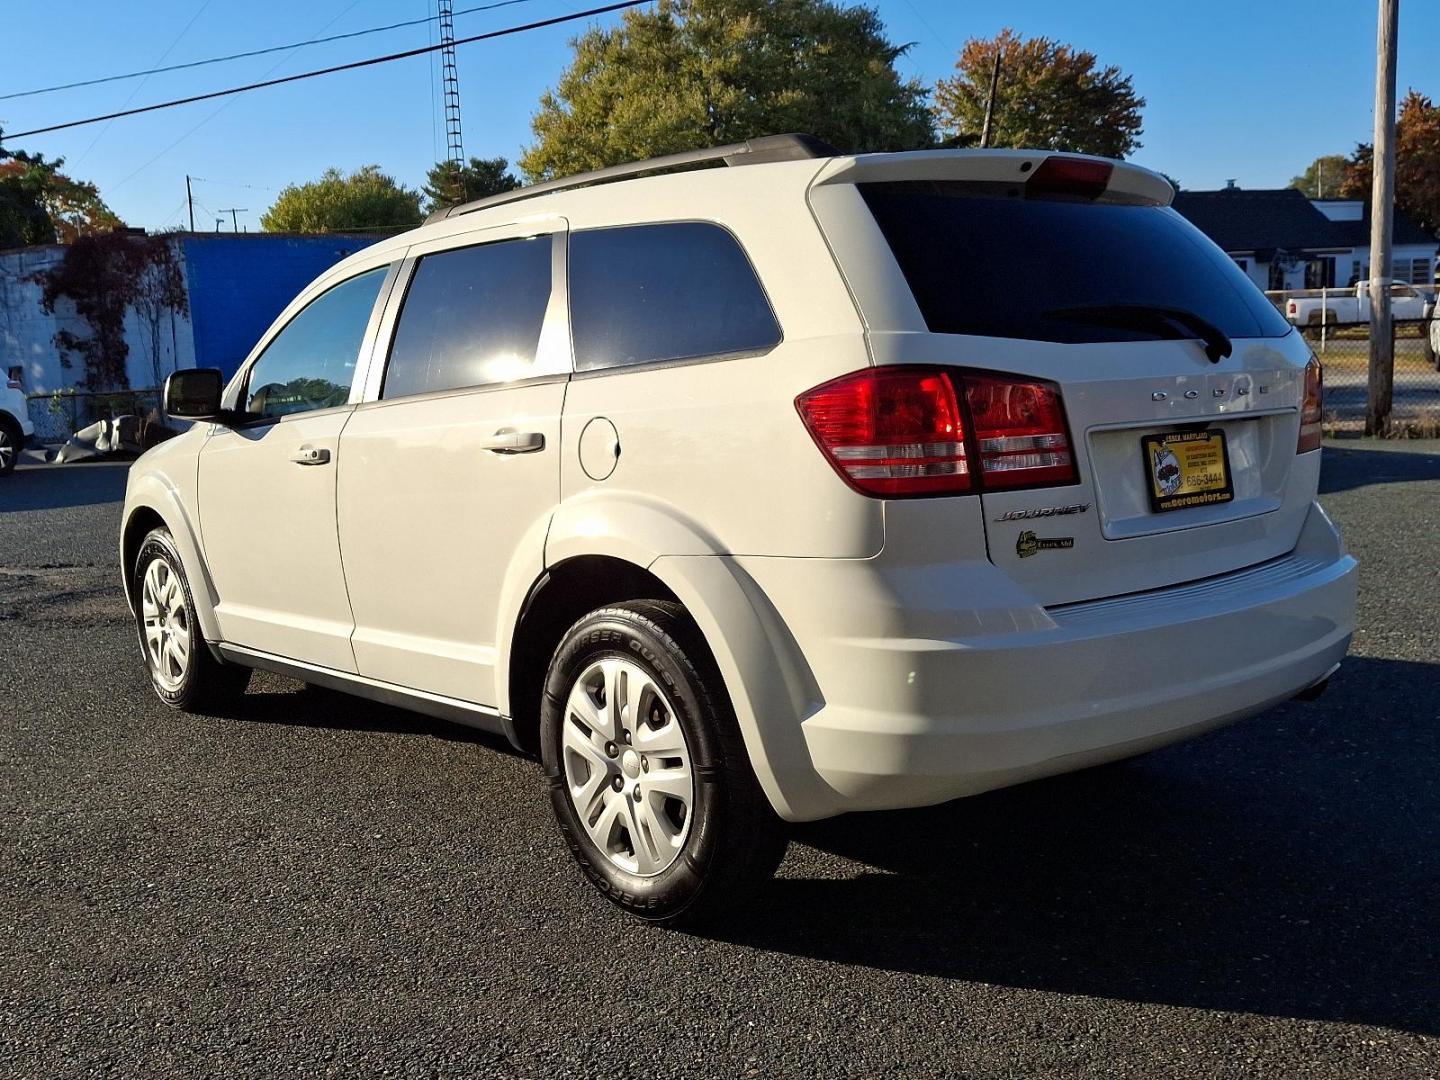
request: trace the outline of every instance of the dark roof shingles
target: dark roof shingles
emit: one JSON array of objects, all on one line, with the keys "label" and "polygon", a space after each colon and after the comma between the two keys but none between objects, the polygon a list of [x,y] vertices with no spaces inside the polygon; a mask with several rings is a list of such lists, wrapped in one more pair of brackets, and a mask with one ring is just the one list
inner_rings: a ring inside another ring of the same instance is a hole
[{"label": "dark roof shingles", "polygon": [[[1365,209],[1363,221],[1331,221],[1302,192],[1295,188],[1254,190],[1235,188],[1214,191],[1179,191],[1172,206],[1227,252],[1283,250],[1295,251],[1363,247],[1369,244],[1369,205]],[[1396,211],[1394,229],[1394,244],[1424,244],[1436,241],[1403,212]]]}]

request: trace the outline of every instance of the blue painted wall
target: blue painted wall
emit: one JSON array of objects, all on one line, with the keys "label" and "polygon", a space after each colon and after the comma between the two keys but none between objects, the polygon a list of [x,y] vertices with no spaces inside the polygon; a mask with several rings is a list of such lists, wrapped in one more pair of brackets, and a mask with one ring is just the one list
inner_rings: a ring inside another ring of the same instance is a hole
[{"label": "blue painted wall", "polygon": [[381,238],[362,234],[331,234],[308,236],[221,233],[213,234],[186,234],[181,237],[187,276],[197,366],[219,367],[228,379],[283,308],[324,269]]}]

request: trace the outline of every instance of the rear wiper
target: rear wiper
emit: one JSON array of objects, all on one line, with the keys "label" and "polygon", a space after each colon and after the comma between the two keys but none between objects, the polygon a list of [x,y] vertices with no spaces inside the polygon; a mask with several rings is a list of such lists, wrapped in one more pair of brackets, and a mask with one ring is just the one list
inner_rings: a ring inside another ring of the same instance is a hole
[{"label": "rear wiper", "polygon": [[1161,306],[1133,304],[1081,306],[1048,310],[1044,314],[1048,318],[1145,329],[1168,325],[1177,326],[1189,331],[1205,343],[1206,354],[1213,364],[1233,353],[1231,338],[1213,323],[1201,316],[1185,309]]}]

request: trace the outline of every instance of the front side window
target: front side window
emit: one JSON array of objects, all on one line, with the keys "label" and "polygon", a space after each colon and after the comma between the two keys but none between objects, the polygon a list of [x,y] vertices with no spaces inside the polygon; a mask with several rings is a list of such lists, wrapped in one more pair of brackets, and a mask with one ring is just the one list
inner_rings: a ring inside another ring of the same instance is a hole
[{"label": "front side window", "polygon": [[700,222],[681,222],[598,229],[573,233],[570,240],[570,304],[576,367],[581,371],[651,362],[765,351],[780,342],[781,331],[750,262],[734,237],[719,225]]},{"label": "front side window", "polygon": [[546,235],[439,252],[419,259],[401,310],[381,396],[386,399],[430,392],[513,381],[532,375],[552,283],[552,236]]},{"label": "front side window", "polygon": [[270,418],[346,404],[348,400],[361,344],[388,267],[379,267],[336,285],[320,295],[291,320],[267,346],[250,370],[245,410],[255,416]]}]

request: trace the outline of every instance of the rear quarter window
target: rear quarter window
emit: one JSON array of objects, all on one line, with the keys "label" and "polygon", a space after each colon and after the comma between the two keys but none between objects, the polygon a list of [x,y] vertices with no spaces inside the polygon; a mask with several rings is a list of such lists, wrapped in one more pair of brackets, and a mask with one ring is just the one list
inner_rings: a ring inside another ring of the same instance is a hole
[{"label": "rear quarter window", "polygon": [[734,236],[715,223],[677,222],[577,231],[570,236],[570,300],[572,332],[577,370],[584,371],[655,362],[764,351],[781,341],[781,331],[753,268]]},{"label": "rear quarter window", "polygon": [[902,181],[858,185],[898,263],[931,332],[1079,343],[1154,339],[1164,331],[1140,326],[1104,325],[1061,313],[1083,308],[1146,307],[1181,309],[1202,317],[1232,337],[1281,337],[1291,331],[1288,323],[1235,263],[1188,221],[1169,208],[1068,201],[976,196],[959,183]]}]

